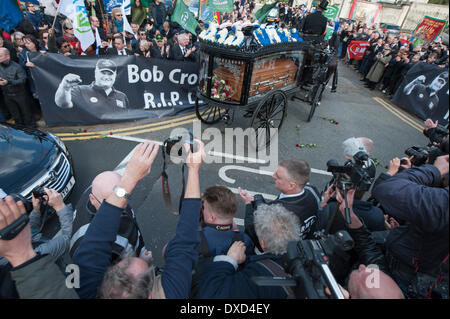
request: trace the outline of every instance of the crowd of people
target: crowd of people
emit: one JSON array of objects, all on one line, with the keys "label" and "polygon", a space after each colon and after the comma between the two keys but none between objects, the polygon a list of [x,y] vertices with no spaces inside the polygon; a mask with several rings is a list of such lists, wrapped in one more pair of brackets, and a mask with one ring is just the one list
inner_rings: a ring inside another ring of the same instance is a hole
[{"label": "crowd of people", "polygon": [[[449,170],[448,135],[437,129],[437,123],[430,120],[425,121],[424,133],[443,153],[422,165],[414,165],[414,156],[390,161],[389,169],[375,180],[375,162],[369,158],[374,142],[367,137],[349,138],[342,143],[344,158],[356,165],[356,158],[363,159],[363,165],[359,165],[359,176],[369,175],[371,191],[353,175],[336,174],[322,193],[309,183],[311,171],[309,163],[300,159],[287,159],[280,161],[273,175],[274,186],[281,194],[274,200],[270,201],[239,188],[237,196],[225,186],[212,185],[201,191],[200,172],[205,155],[203,142],[196,140],[193,150],[188,143],[184,145],[188,175],[175,235],[162,249],[164,265],[159,267],[152,264],[152,252],[147,250],[132,208],[128,205],[128,198],[139,183],[152,171],[159,149],[158,144],[148,141],[137,146],[122,175],[107,171],[98,175],[77,203],[75,218],[71,205],[65,205],[60,194],[51,189],[45,189],[45,194],[39,198],[34,198],[28,224],[21,221],[26,214],[24,203],[8,196],[0,201],[0,298],[109,298],[128,298],[255,299],[311,298],[311,292],[299,283],[313,281],[317,296],[332,297],[330,282],[312,272],[307,260],[295,258],[303,267],[296,287],[256,284],[254,277],[290,277],[297,268],[286,262],[289,244],[301,241],[316,241],[315,248],[322,247],[328,254],[330,268],[344,298],[363,298],[399,299],[408,298],[448,298],[448,178]],[[53,238],[45,238],[41,233],[40,215],[44,204],[55,211],[63,230]],[[354,242],[348,248],[317,246],[317,240],[339,235],[346,230]],[[245,222],[242,230],[234,223],[240,197],[245,207]],[[67,272],[77,266],[76,276]],[[352,185],[344,192],[343,185]]]},{"label": "crowd of people", "polygon": [[[449,61],[448,44],[443,43],[441,39],[428,45],[419,44],[414,47],[410,34],[392,33],[392,31],[379,29],[374,26],[370,27],[362,23],[345,21],[339,26],[338,36],[339,42],[338,55],[346,64],[351,65],[361,74],[361,79],[366,87],[372,90],[378,88],[383,93],[390,97],[394,95],[408,71],[417,63],[421,62],[435,65],[448,70],[449,66]],[[347,48],[351,41],[369,41],[370,43],[366,49],[362,60],[352,60],[347,57]]]}]

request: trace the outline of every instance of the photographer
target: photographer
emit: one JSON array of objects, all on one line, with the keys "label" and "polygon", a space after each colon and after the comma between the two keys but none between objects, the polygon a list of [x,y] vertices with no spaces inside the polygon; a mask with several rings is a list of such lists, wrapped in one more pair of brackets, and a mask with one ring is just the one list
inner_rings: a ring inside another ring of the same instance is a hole
[{"label": "photographer", "polygon": [[449,245],[448,241],[449,227],[448,219],[449,213],[448,205],[449,201],[448,185],[444,188],[434,186],[441,184],[441,178],[449,172],[449,155],[437,157],[433,165],[426,164],[418,167],[413,167],[397,174],[376,186],[373,191],[373,195],[380,203],[389,215],[399,220],[405,220],[405,224],[391,230],[386,240],[387,258],[394,278],[406,295],[409,289],[415,289],[419,296],[425,293],[417,291],[418,287],[414,287],[419,277],[428,277],[431,284],[442,273],[440,269],[448,253]]},{"label": "photographer", "polygon": [[[53,257],[47,255],[43,255],[33,249],[31,239],[32,237],[29,223],[27,223],[16,236],[9,240],[0,240],[0,256],[5,257],[11,266],[10,274],[16,286],[20,298],[29,299],[33,298],[37,299],[48,298],[66,299],[64,298],[76,299],[78,297],[74,289],[68,288],[65,284],[65,278],[63,274],[55,263]],[[20,220],[26,212],[24,205],[21,201],[15,202],[11,196],[8,196],[4,199],[0,199],[0,231],[4,231],[9,226]]]},{"label": "photographer", "polygon": [[[348,281],[348,290],[349,296],[353,299],[404,299],[402,291],[389,275],[389,271],[384,256],[371,237],[371,234],[362,221],[358,217],[353,209],[355,190],[350,190],[347,194],[347,203],[350,210],[351,222],[347,227],[348,232],[353,239],[355,244],[354,249],[358,257],[358,268],[350,273]],[[345,216],[345,202],[342,195],[338,192],[337,199],[342,216]],[[379,282],[373,282],[373,278],[368,278],[375,272],[377,272]]]},{"label": "photographer", "polygon": [[[60,258],[68,251],[70,238],[72,230],[73,210],[70,204],[66,206],[63,201],[61,195],[54,190],[45,188],[45,193],[36,198],[32,194],[32,203],[33,209],[29,216],[29,220],[32,236],[31,240],[34,251],[41,255],[51,255],[61,269],[61,262]],[[43,209],[48,209],[50,208],[56,211],[61,227],[61,234],[51,239],[45,238],[41,232],[42,228],[43,219],[41,215]],[[17,291],[15,285],[11,280],[11,274],[9,274],[11,267],[6,259],[0,257],[0,266],[4,275],[3,282],[0,289],[0,297],[6,297],[11,293],[15,295]]]},{"label": "photographer", "polygon": [[[218,298],[225,299],[229,298],[246,299],[284,299],[288,297],[293,297],[293,291],[288,287],[276,287],[258,286],[250,280],[256,276],[287,276],[282,267],[282,255],[286,253],[288,241],[298,241],[300,237],[300,228],[298,218],[280,204],[275,205],[260,205],[254,213],[254,226],[259,243],[265,254],[248,256],[244,255],[246,248],[243,242],[235,242],[228,251],[227,255],[215,256],[214,261],[206,264],[200,281],[198,298]],[[238,265],[245,262],[241,270],[237,271]]]},{"label": "photographer", "polygon": [[[60,194],[53,189],[44,188],[45,194],[37,198],[33,194],[32,197],[33,210],[29,215],[32,235],[32,240],[35,251],[43,255],[48,254],[54,257],[56,260],[69,250],[70,237],[72,232],[73,210],[70,203],[66,206]],[[61,234],[51,239],[47,239],[42,235],[41,230],[42,219],[41,212],[42,208],[49,205],[57,214],[61,228]]]},{"label": "photographer", "polygon": [[162,275],[155,276],[154,268],[141,258],[127,257],[109,269],[112,246],[120,226],[120,216],[127,203],[127,199],[140,180],[147,176],[159,150],[159,146],[151,142],[145,142],[138,145],[130,160],[120,181],[112,194],[103,202],[91,223],[89,228],[74,257],[74,262],[80,266],[80,287],[78,291],[81,298],[96,298],[100,286],[99,297],[106,298],[187,298],[191,287],[192,270],[195,266],[198,254],[196,249],[200,240],[197,230],[201,207],[200,199],[199,170],[204,154],[204,145],[196,140],[200,150],[194,153],[189,153],[186,161],[189,170],[186,191],[180,213],[180,219],[175,236],[168,244],[165,253],[166,263]]}]

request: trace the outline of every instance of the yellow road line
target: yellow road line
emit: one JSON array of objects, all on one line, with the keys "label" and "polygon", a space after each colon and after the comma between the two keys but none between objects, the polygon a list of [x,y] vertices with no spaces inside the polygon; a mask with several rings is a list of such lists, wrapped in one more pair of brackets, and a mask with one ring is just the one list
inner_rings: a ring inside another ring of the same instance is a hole
[{"label": "yellow road line", "polygon": [[96,135],[94,136],[108,134],[111,132],[123,132],[130,131],[143,128],[158,126],[168,123],[172,123],[178,121],[195,118],[197,114],[193,113],[195,114],[190,114],[185,116],[164,121],[161,122],[151,123],[139,126],[124,128],[108,130],[89,132],[83,132],[63,133],[59,133],[55,134],[56,136],[61,137],[85,136],[88,135]]},{"label": "yellow road line", "polygon": [[374,97],[374,99],[389,111],[395,115],[401,120],[412,127],[421,132],[423,131],[423,127],[412,119],[413,118],[410,118],[404,114],[403,114],[393,106],[388,103],[382,99],[377,97]]},{"label": "yellow road line", "polygon": [[[173,123],[166,125],[151,128],[140,130],[123,133],[119,134],[122,135],[132,135],[145,133],[157,131],[185,124],[191,123],[196,119],[189,119],[187,120]],[[85,136],[81,136],[65,137],[61,138],[62,141],[66,141],[83,140],[95,139],[107,137],[110,131],[108,131],[108,134],[97,135]]]}]

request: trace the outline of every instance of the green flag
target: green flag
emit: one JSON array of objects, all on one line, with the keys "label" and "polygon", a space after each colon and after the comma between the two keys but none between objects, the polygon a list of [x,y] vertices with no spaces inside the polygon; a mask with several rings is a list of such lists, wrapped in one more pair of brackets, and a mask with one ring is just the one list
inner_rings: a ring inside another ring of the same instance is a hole
[{"label": "green flag", "polygon": [[233,0],[208,0],[208,7],[212,12],[216,11],[225,13],[229,12],[233,12],[234,10]]},{"label": "green flag", "polygon": [[195,35],[197,35],[195,31],[196,28],[198,24],[197,20],[195,18],[183,1],[184,0],[177,0],[176,5],[176,6],[172,15],[171,20],[172,22],[176,22],[184,29],[194,34]]},{"label": "green flag", "polygon": [[330,20],[334,20],[333,21],[337,18],[339,11],[339,6],[337,5],[330,5],[326,8],[328,9],[323,13],[324,16]]},{"label": "green flag", "polygon": [[260,24],[265,23],[267,16],[272,8],[273,8],[277,5],[277,1],[276,1],[271,4],[266,4],[262,7],[255,13],[255,17],[258,21]]}]

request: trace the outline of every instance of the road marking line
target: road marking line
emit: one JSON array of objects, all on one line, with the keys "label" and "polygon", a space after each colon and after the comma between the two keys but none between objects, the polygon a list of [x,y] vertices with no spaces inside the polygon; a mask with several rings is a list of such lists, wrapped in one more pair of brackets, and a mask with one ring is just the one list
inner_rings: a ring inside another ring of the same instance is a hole
[{"label": "road marking line", "polygon": [[[191,123],[196,119],[193,118],[185,121],[177,122],[167,125],[157,127],[153,128],[135,131],[129,132],[124,132],[120,134],[120,136],[124,136],[128,135],[139,134],[150,132],[154,132],[157,131],[162,130],[180,125]],[[105,134],[101,135],[82,136],[66,137],[62,137],[61,140],[64,141],[85,140],[101,138],[109,137],[114,136],[114,134],[110,135]]]},{"label": "road marking line", "polygon": [[[245,171],[245,172],[254,173],[262,175],[272,176],[274,172],[267,171],[259,169],[244,167],[246,166],[234,165],[225,165],[220,168],[218,174],[220,178],[224,181],[228,183],[233,184],[237,181],[236,180],[231,178],[226,175],[226,171],[231,169]],[[311,168],[311,173],[315,173],[329,176],[333,175],[329,172],[317,169]]]},{"label": "road marking line", "polygon": [[197,114],[191,114],[185,116],[164,121],[137,126],[117,129],[108,130],[93,132],[83,132],[61,133],[56,133],[55,135],[59,137],[70,137],[76,135],[78,136],[95,135],[109,134],[111,132],[122,132],[134,130],[144,128],[152,127],[162,125],[168,123],[172,123],[176,121],[181,121],[190,118],[195,118]]},{"label": "road marking line", "polygon": [[405,121],[411,126],[421,131],[423,130],[421,124],[416,123],[413,119],[404,114],[393,106],[381,99],[377,98],[377,101],[384,106],[393,113]]},{"label": "road marking line", "polygon": [[389,104],[385,101],[380,98],[374,96],[374,100],[381,104],[382,106],[393,114],[395,115],[401,120],[410,126],[421,132],[423,131],[423,128],[417,123],[412,119],[403,114],[393,106]]},{"label": "road marking line", "polygon": [[241,161],[246,161],[250,163],[266,164],[267,162],[266,160],[258,159],[242,156],[231,154],[223,153],[221,152],[209,151],[208,154],[209,155],[218,157],[229,158]]}]

